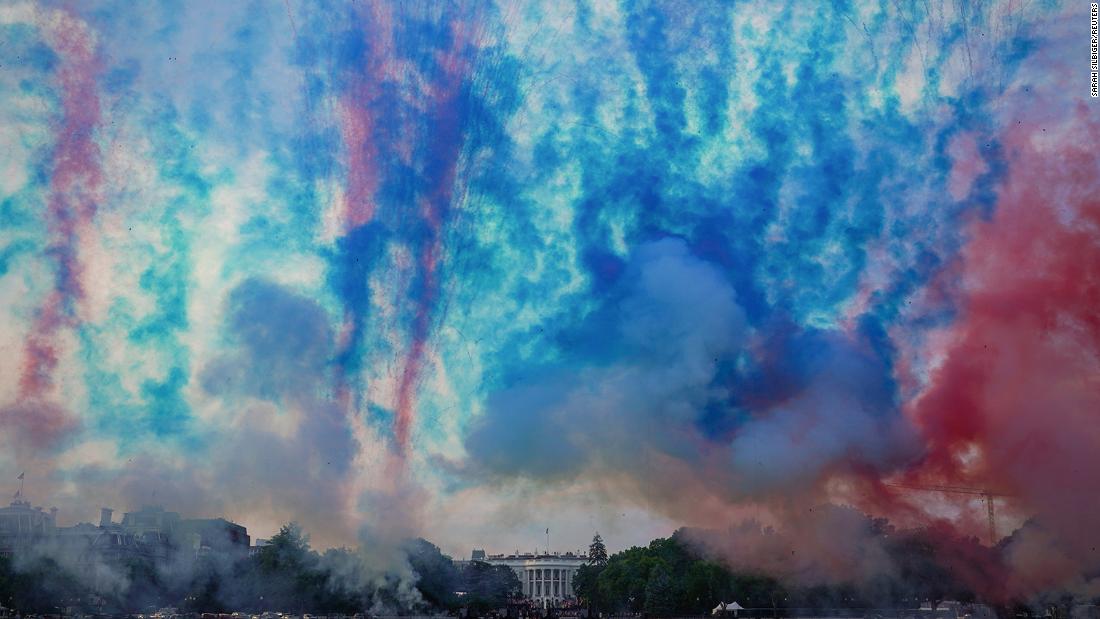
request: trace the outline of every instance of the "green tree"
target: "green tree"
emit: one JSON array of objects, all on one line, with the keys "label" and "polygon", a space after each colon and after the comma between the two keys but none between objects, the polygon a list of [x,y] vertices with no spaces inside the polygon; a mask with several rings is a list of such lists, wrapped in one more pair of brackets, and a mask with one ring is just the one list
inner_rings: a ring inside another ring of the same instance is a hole
[{"label": "green tree", "polygon": [[265,571],[272,572],[280,570],[298,570],[304,567],[309,561],[309,555],[311,551],[308,537],[296,522],[291,522],[281,527],[279,532],[269,540],[269,544],[261,549],[259,553],[259,564]]},{"label": "green tree", "polygon": [[367,607],[370,593],[361,586],[364,577],[362,573],[360,556],[349,548],[330,548],[321,556],[319,567],[326,581],[319,595],[318,605],[315,610],[322,613],[351,615]]},{"label": "green tree", "polygon": [[466,593],[464,602],[472,611],[483,612],[503,607],[512,599],[519,597],[522,593],[522,585],[514,570],[506,566],[495,566],[479,561],[472,561],[466,565],[461,574],[461,584]]},{"label": "green tree", "polygon": [[67,606],[80,604],[89,591],[81,583],[76,576],[51,557],[36,557],[31,559],[13,560],[11,567],[11,586],[14,593],[10,605],[24,613],[47,613],[56,614],[61,609]]},{"label": "green tree", "polygon": [[643,607],[646,615],[665,616],[673,614],[677,609],[677,602],[675,588],[672,578],[664,565],[659,564],[651,570],[645,589],[645,599]]},{"label": "green tree", "polygon": [[192,612],[226,612],[229,608],[222,598],[222,586],[226,581],[213,558],[206,556],[197,558],[192,568],[190,581],[185,598],[180,606]]},{"label": "green tree", "polygon": [[592,542],[589,547],[589,551],[588,556],[590,565],[603,566],[607,564],[608,560],[608,554],[604,543],[598,531],[593,538]]},{"label": "green tree", "polygon": [[685,610],[693,614],[701,614],[708,611],[721,601],[726,601],[731,594],[731,574],[722,566],[714,562],[702,560],[694,562],[681,576],[683,600],[686,606]]},{"label": "green tree", "polygon": [[578,571],[573,587],[580,597],[595,603],[597,610],[605,612],[644,612],[661,615],[705,613],[720,601],[736,600],[749,607],[778,609],[785,606],[786,593],[774,579],[759,574],[733,572],[715,557],[708,557],[699,551],[684,531],[677,531],[672,537],[655,539],[646,547],[634,547],[611,556],[604,567],[588,566]]},{"label": "green tree", "polygon": [[599,565],[586,564],[579,567],[573,576],[572,587],[576,597],[586,604],[590,611],[598,612],[605,608],[599,594],[598,580],[605,566]]},{"label": "green tree", "polygon": [[601,592],[599,584],[599,578],[608,563],[608,556],[605,544],[598,531],[594,536],[589,547],[587,564],[580,567],[574,574],[572,585],[574,591],[578,598],[586,604],[590,612],[600,612],[604,610],[609,610],[607,602]]},{"label": "green tree", "polygon": [[126,575],[128,583],[124,596],[120,603],[123,609],[138,609],[151,606],[160,608],[166,602],[164,587],[156,565],[152,560],[144,558],[130,558],[123,562],[122,569]]},{"label": "green tree", "polygon": [[622,611],[637,612],[641,611],[645,598],[645,588],[648,582],[650,571],[659,561],[648,548],[634,547],[612,556],[598,579],[599,596],[608,612],[618,612]]},{"label": "green tree", "polygon": [[442,554],[438,547],[421,538],[406,543],[406,551],[410,565],[418,576],[417,587],[426,603],[438,609],[451,609],[457,604],[454,593],[459,579],[459,574],[450,558]]},{"label": "green tree", "polygon": [[15,588],[15,576],[10,556],[0,555],[0,605],[8,608],[12,608],[14,604]]},{"label": "green tree", "polygon": [[319,557],[309,546],[309,540],[298,524],[293,522],[281,527],[279,531],[260,552],[257,561],[259,588],[254,593],[263,600],[260,604],[265,609],[281,609],[303,611],[315,609],[319,595],[326,583],[325,573],[318,569]]},{"label": "green tree", "polygon": [[952,573],[946,569],[937,555],[937,545],[927,531],[904,532],[892,538],[887,547],[891,555],[906,597],[910,597],[916,602],[929,601],[935,609],[941,601],[948,598],[958,598],[961,592]]}]

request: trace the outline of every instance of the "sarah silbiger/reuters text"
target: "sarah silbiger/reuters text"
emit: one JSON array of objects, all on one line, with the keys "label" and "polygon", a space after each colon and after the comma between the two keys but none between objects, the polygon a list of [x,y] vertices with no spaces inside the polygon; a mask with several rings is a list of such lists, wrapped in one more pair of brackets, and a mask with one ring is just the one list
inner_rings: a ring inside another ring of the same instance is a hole
[{"label": "sarah silbiger/reuters text", "polygon": [[1100,97],[1100,53],[1097,52],[1100,47],[1100,20],[1100,3],[1092,2],[1090,8],[1090,94],[1092,98]]}]

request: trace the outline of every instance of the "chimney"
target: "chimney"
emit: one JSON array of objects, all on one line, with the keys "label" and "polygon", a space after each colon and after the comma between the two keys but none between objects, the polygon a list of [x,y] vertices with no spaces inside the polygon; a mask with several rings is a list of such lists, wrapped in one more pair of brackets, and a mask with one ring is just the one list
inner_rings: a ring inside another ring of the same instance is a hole
[{"label": "chimney", "polygon": [[101,512],[100,527],[107,527],[111,525],[113,510],[110,508],[101,508]]}]

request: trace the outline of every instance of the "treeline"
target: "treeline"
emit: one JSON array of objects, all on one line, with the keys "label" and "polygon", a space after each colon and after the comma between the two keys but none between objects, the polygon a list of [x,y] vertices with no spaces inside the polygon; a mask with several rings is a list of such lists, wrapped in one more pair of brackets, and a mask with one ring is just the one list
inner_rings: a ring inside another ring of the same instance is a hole
[{"label": "treeline", "polygon": [[[607,614],[642,613],[648,616],[681,616],[707,614],[721,602],[735,602],[750,610],[740,616],[786,616],[837,609],[913,609],[927,603],[937,606],[944,600],[986,605],[988,612],[1004,617],[1030,616],[1071,617],[1077,604],[1097,604],[1096,598],[1083,598],[1064,591],[1052,591],[1016,598],[1003,589],[1005,574],[998,567],[999,548],[987,548],[973,538],[952,537],[939,529],[896,530],[882,519],[868,519],[881,564],[854,577],[819,568],[776,577],[755,569],[732,569],[729,549],[721,546],[726,533],[679,530],[668,538],[655,539],[647,547],[634,547],[608,557],[598,535],[590,548],[590,564],[579,569],[573,581],[574,590],[591,611]],[[753,534],[763,538],[775,533],[760,526]],[[744,530],[735,534],[744,538]]]},{"label": "treeline", "polygon": [[124,613],[173,606],[185,612],[250,612],[276,611],[322,614],[352,614],[366,611],[398,613],[449,611],[465,606],[475,612],[503,606],[520,594],[520,583],[512,569],[474,562],[459,567],[436,546],[420,538],[401,544],[396,561],[345,548],[315,552],[297,524],[288,524],[255,555],[233,559],[216,554],[159,564],[133,559],[116,564],[105,563],[77,564],[46,554],[18,557],[0,557],[0,604],[27,613],[57,613],[69,607],[86,612]]},{"label": "treeline", "polygon": [[646,547],[634,547],[607,557],[598,550],[604,546],[598,535],[590,549],[591,563],[578,569],[573,581],[574,592],[595,611],[613,614],[642,612],[652,615],[697,615],[707,613],[719,602],[737,600],[744,606],[782,607],[786,591],[775,579],[759,574],[735,573],[716,560],[701,557],[684,541],[682,529],[671,537],[654,540]]}]

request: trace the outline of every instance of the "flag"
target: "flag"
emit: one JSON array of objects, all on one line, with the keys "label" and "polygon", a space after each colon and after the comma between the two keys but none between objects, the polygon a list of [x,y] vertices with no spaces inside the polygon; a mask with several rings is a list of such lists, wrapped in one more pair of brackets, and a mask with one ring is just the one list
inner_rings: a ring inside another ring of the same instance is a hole
[{"label": "flag", "polygon": [[19,480],[24,480],[25,472],[21,472],[21,473],[18,477]]},{"label": "flag", "polygon": [[548,536],[549,532],[549,528],[546,529],[546,533]]}]

